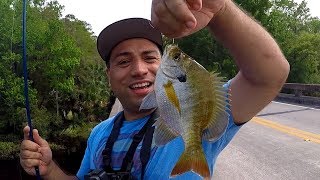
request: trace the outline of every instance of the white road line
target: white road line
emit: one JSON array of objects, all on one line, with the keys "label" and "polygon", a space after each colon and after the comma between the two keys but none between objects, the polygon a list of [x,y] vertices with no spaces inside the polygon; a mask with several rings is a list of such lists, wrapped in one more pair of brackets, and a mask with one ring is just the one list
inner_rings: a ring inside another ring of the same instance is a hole
[{"label": "white road line", "polygon": [[286,105],[291,106],[303,108],[308,108],[314,110],[320,111],[320,109],[312,108],[310,107],[297,105],[285,103],[280,102],[272,101],[274,103]]}]

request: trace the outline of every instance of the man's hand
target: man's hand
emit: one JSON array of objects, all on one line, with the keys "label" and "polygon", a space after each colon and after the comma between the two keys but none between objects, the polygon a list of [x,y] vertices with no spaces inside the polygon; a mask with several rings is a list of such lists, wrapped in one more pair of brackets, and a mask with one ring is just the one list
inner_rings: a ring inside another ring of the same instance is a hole
[{"label": "man's hand", "polygon": [[23,129],[24,135],[24,139],[21,144],[20,151],[20,163],[21,165],[27,173],[31,175],[35,175],[35,167],[38,166],[39,168],[40,174],[41,176],[45,176],[49,174],[51,170],[50,165],[52,161],[52,152],[49,146],[48,142],[40,137],[38,132],[35,128],[33,131],[34,142],[32,142],[29,138],[29,133],[30,129],[28,125]]},{"label": "man's hand", "polygon": [[152,2],[151,19],[152,23],[155,27],[159,28],[162,33],[167,36],[173,38],[178,38],[186,36],[198,31],[207,26],[214,16],[224,9],[226,0],[153,0]]}]

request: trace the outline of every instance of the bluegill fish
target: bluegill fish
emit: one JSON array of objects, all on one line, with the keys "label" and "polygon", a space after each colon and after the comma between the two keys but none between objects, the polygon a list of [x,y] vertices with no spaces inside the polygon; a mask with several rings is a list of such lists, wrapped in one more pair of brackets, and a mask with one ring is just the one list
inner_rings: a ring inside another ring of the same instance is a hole
[{"label": "bluegill fish", "polygon": [[158,107],[159,117],[155,123],[155,129],[154,138],[157,146],[163,145],[175,138],[181,136],[184,142],[185,147],[184,151],[171,173],[171,176],[175,176],[191,170],[205,178],[210,178],[210,171],[202,147],[202,140],[215,141],[224,133],[228,124],[228,113],[226,112],[227,102],[227,93],[223,88],[222,78],[215,73],[210,73],[202,66],[182,51],[175,45],[171,45],[166,48],[159,68],[156,75],[154,91],[147,95],[142,102],[140,109],[149,109]]}]

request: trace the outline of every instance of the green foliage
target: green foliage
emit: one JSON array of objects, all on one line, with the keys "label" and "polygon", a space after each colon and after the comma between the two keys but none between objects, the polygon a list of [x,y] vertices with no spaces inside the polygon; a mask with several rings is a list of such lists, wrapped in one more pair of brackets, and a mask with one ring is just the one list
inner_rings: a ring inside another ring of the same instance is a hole
[{"label": "green foliage", "polygon": [[[25,101],[23,85],[23,79],[21,76],[17,76],[18,63],[19,55],[12,53],[7,53],[0,57],[0,80],[1,84],[0,89],[0,105],[1,103],[0,110],[0,132],[4,132],[3,133],[12,131],[15,132],[19,131],[21,128],[22,123],[20,123],[24,120],[25,114]],[[29,90],[29,99],[31,103],[36,103],[37,101],[36,95],[37,91],[31,87]]]},{"label": "green foliage", "polygon": [[93,123],[85,124],[84,123],[79,125],[75,125],[68,127],[69,128],[63,130],[60,134],[63,137],[67,136],[73,138],[79,138],[86,139],[94,126],[97,124],[95,123]]},{"label": "green foliage", "polygon": [[18,144],[15,142],[1,142],[0,140],[0,160],[4,160],[13,159],[17,157],[17,153],[19,152],[19,144]]},{"label": "green foliage", "polygon": [[[85,144],[90,133],[93,128],[97,123],[81,123],[83,124],[75,125],[71,125],[67,128],[60,132],[56,132],[52,134],[52,139],[58,146],[62,147],[68,151],[68,153],[75,152],[83,150],[83,144]],[[69,145],[72,144],[72,146]]]},{"label": "green foliage", "polygon": [[[38,130],[41,135],[41,137],[45,138],[45,139],[49,137],[49,135],[53,132],[49,131],[52,127],[59,125],[62,125],[62,119],[59,115],[58,117],[56,116],[44,107],[41,108],[34,108],[33,111],[34,109],[33,115],[34,113],[33,124],[34,128],[38,129]],[[28,121],[26,120],[26,118],[24,122]]]},{"label": "green foliage", "polygon": [[[104,110],[109,94],[109,90],[106,81],[104,65],[96,50],[96,39],[87,23],[76,19],[72,14],[62,18],[63,7],[56,1],[30,0],[27,6],[27,52],[28,68],[29,96],[33,126],[38,129],[40,134],[59,149],[60,145],[66,148],[65,144],[78,150],[80,145],[79,141],[84,142],[93,125],[109,116]],[[2,0],[0,4],[0,102],[0,141],[9,142],[1,134],[13,136],[12,142],[17,145],[16,139],[22,139],[22,130],[27,123],[25,106],[24,87],[22,68],[22,48],[21,44],[22,38],[21,28],[22,0]],[[9,157],[11,153],[17,152],[17,147],[9,143],[1,146],[7,147],[6,151],[2,148],[0,152],[5,157]],[[62,144],[61,139],[68,139],[68,143]],[[71,130],[76,130],[74,135]],[[58,135],[60,139],[54,138]]]},{"label": "green foliage", "polygon": [[[209,71],[220,72],[223,77],[229,79],[235,76],[237,71],[237,68],[233,62],[231,57],[226,49],[219,44],[215,39],[213,39],[211,34],[208,29],[204,29],[183,39],[177,39],[174,43],[178,44],[180,48],[203,66]],[[167,38],[165,41],[166,45],[172,43],[172,40]]]},{"label": "green foliage", "polygon": [[305,83],[320,83],[320,33],[309,33],[303,32],[295,38],[291,40],[290,48],[287,54],[288,59],[292,67],[289,78],[290,82]]}]

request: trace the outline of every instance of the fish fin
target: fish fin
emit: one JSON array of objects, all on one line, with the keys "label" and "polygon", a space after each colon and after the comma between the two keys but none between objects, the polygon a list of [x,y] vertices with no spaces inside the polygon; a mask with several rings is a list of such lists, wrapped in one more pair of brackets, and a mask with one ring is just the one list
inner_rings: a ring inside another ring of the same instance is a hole
[{"label": "fish fin", "polygon": [[217,118],[217,123],[214,123],[203,131],[203,139],[206,140],[211,141],[211,142],[215,141],[221,137],[226,130],[229,122],[228,118],[228,114],[226,112],[222,112]]},{"label": "fish fin", "polygon": [[173,177],[184,173],[189,171],[193,171],[193,172],[198,174],[204,178],[209,179],[210,177],[210,172],[204,153],[202,149],[194,151],[195,150],[191,150],[193,151],[186,149],[173,169],[171,173],[172,178]]},{"label": "fish fin", "polygon": [[214,80],[212,84],[213,84],[215,90],[216,90],[214,94],[214,104],[215,110],[212,117],[204,131],[203,135],[203,139],[211,141],[214,141],[221,137],[221,136],[225,131],[228,125],[229,121],[229,115],[227,112],[229,105],[230,107],[229,101],[229,97],[230,95],[227,90],[224,89],[223,86],[224,83],[220,81],[224,78],[218,76],[218,73],[213,73],[210,75],[212,80],[213,78]]},{"label": "fish fin", "polygon": [[158,106],[157,103],[155,91],[151,91],[148,95],[147,93],[147,96],[144,97],[139,109],[139,110],[146,109],[152,109],[157,107]]},{"label": "fish fin", "polygon": [[159,146],[163,145],[172,140],[178,136],[180,136],[175,131],[168,127],[168,126],[164,121],[163,119],[159,118],[158,118],[154,125],[156,128],[155,127],[154,137],[155,143],[158,147]]},{"label": "fish fin", "polygon": [[167,83],[163,85],[166,95],[168,99],[172,104],[178,111],[181,116],[181,108],[180,103],[178,98],[174,87],[172,81],[168,80],[168,82]]}]

